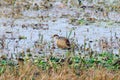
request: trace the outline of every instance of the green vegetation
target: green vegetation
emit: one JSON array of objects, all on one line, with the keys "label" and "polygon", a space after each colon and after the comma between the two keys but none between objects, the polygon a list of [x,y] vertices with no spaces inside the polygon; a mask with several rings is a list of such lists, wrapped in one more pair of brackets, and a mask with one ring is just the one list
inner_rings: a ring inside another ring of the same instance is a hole
[{"label": "green vegetation", "polygon": [[[113,80],[119,80],[120,78],[120,77],[118,74],[120,73],[119,68],[120,70],[120,64],[116,62],[119,61],[120,57],[119,55],[115,54],[108,53],[104,52],[106,53],[97,54],[82,56],[83,55],[78,55],[72,56],[70,55],[66,58],[58,57],[50,55],[51,56],[43,56],[35,58],[31,60],[31,58],[27,58],[26,60],[26,57],[17,59],[17,62],[12,60],[2,59],[0,61],[0,73],[1,77],[0,78],[7,80],[11,78],[11,79],[15,79],[16,77],[20,79],[21,80],[38,80],[43,78],[44,79],[48,79],[52,80],[57,79],[61,79],[65,80],[71,78],[78,79],[82,79],[87,78],[84,80],[88,80],[89,76],[87,75],[98,74],[89,78],[93,80],[98,80],[102,78],[108,77],[106,80],[112,79]],[[56,78],[54,77],[53,76],[53,75],[57,76]],[[65,76],[70,76],[66,78]],[[6,77],[11,77],[9,78],[4,78]],[[103,77],[103,75],[107,75],[105,76]],[[98,79],[95,77],[99,77]],[[64,75],[64,77],[61,76]],[[73,78],[72,76],[73,74]],[[84,74],[84,78],[83,76]],[[112,78],[111,76],[112,74]],[[87,72],[89,73],[86,73]],[[6,75],[7,74],[9,75]]]}]

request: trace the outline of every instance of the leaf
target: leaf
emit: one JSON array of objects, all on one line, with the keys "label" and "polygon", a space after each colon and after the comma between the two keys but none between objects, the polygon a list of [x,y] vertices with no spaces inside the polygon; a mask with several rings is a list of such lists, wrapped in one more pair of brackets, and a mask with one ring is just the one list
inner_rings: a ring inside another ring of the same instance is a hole
[{"label": "leaf", "polygon": [[3,59],[0,63],[2,65],[6,65],[8,63],[4,60]]},{"label": "leaf", "polygon": [[83,19],[79,20],[78,19],[78,23],[81,25],[85,24],[85,20]]}]

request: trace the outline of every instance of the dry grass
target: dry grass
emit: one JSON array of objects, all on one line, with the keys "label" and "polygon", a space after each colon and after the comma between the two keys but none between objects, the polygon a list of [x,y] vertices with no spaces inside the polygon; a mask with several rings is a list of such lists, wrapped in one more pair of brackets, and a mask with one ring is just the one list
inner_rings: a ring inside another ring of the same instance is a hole
[{"label": "dry grass", "polygon": [[85,70],[82,69],[81,71],[81,69],[77,70],[74,69],[69,67],[67,64],[62,66],[58,69],[53,69],[53,67],[50,68],[46,70],[43,70],[35,65],[29,62],[23,65],[19,65],[19,67],[14,67],[16,66],[10,67],[11,66],[6,66],[6,70],[2,75],[1,73],[0,80],[120,80],[120,71],[115,71],[109,70],[102,68],[92,68]]}]

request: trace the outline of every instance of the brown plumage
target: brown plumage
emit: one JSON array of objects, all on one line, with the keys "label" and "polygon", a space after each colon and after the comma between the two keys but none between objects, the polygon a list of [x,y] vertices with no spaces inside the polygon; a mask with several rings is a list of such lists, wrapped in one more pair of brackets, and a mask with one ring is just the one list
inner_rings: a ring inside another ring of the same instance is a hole
[{"label": "brown plumage", "polygon": [[70,44],[69,40],[65,37],[58,36],[57,34],[53,35],[54,39],[55,37],[56,46],[57,44],[58,48],[65,49],[70,49]]}]

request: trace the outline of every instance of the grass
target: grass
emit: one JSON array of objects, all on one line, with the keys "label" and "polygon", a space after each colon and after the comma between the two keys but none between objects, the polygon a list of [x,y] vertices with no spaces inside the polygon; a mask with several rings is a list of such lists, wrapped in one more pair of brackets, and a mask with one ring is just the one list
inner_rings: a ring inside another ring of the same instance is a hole
[{"label": "grass", "polygon": [[27,59],[24,56],[24,59],[21,58],[17,59],[18,64],[17,62],[12,60],[2,59],[0,61],[0,80],[69,80],[67,79],[74,80],[120,80],[120,65],[118,64],[113,64],[118,60],[119,60],[120,55],[116,55],[108,53],[102,53],[100,54],[89,56],[83,56],[83,57],[78,55],[76,56],[70,56],[67,58],[59,58],[55,56],[51,56],[43,57],[45,56],[38,57],[32,60],[31,58]]},{"label": "grass", "polygon": [[76,75],[76,74],[76,70],[75,72],[74,69],[68,68],[68,66],[63,66],[60,68],[56,70],[52,68],[50,68],[50,69],[46,71],[47,70],[43,70],[34,65],[32,65],[29,63],[27,64],[26,64],[23,66],[17,69],[9,70],[8,71],[8,67],[4,74],[2,74],[0,78],[3,80],[17,80],[15,79],[22,80],[69,80],[67,79],[74,80],[119,80],[120,78],[119,74],[120,72],[120,71],[116,72],[112,71],[114,72],[112,72],[103,68],[97,69],[93,69],[93,68],[85,70],[81,70],[77,71],[77,72],[81,72],[80,73],[80,75]]}]

